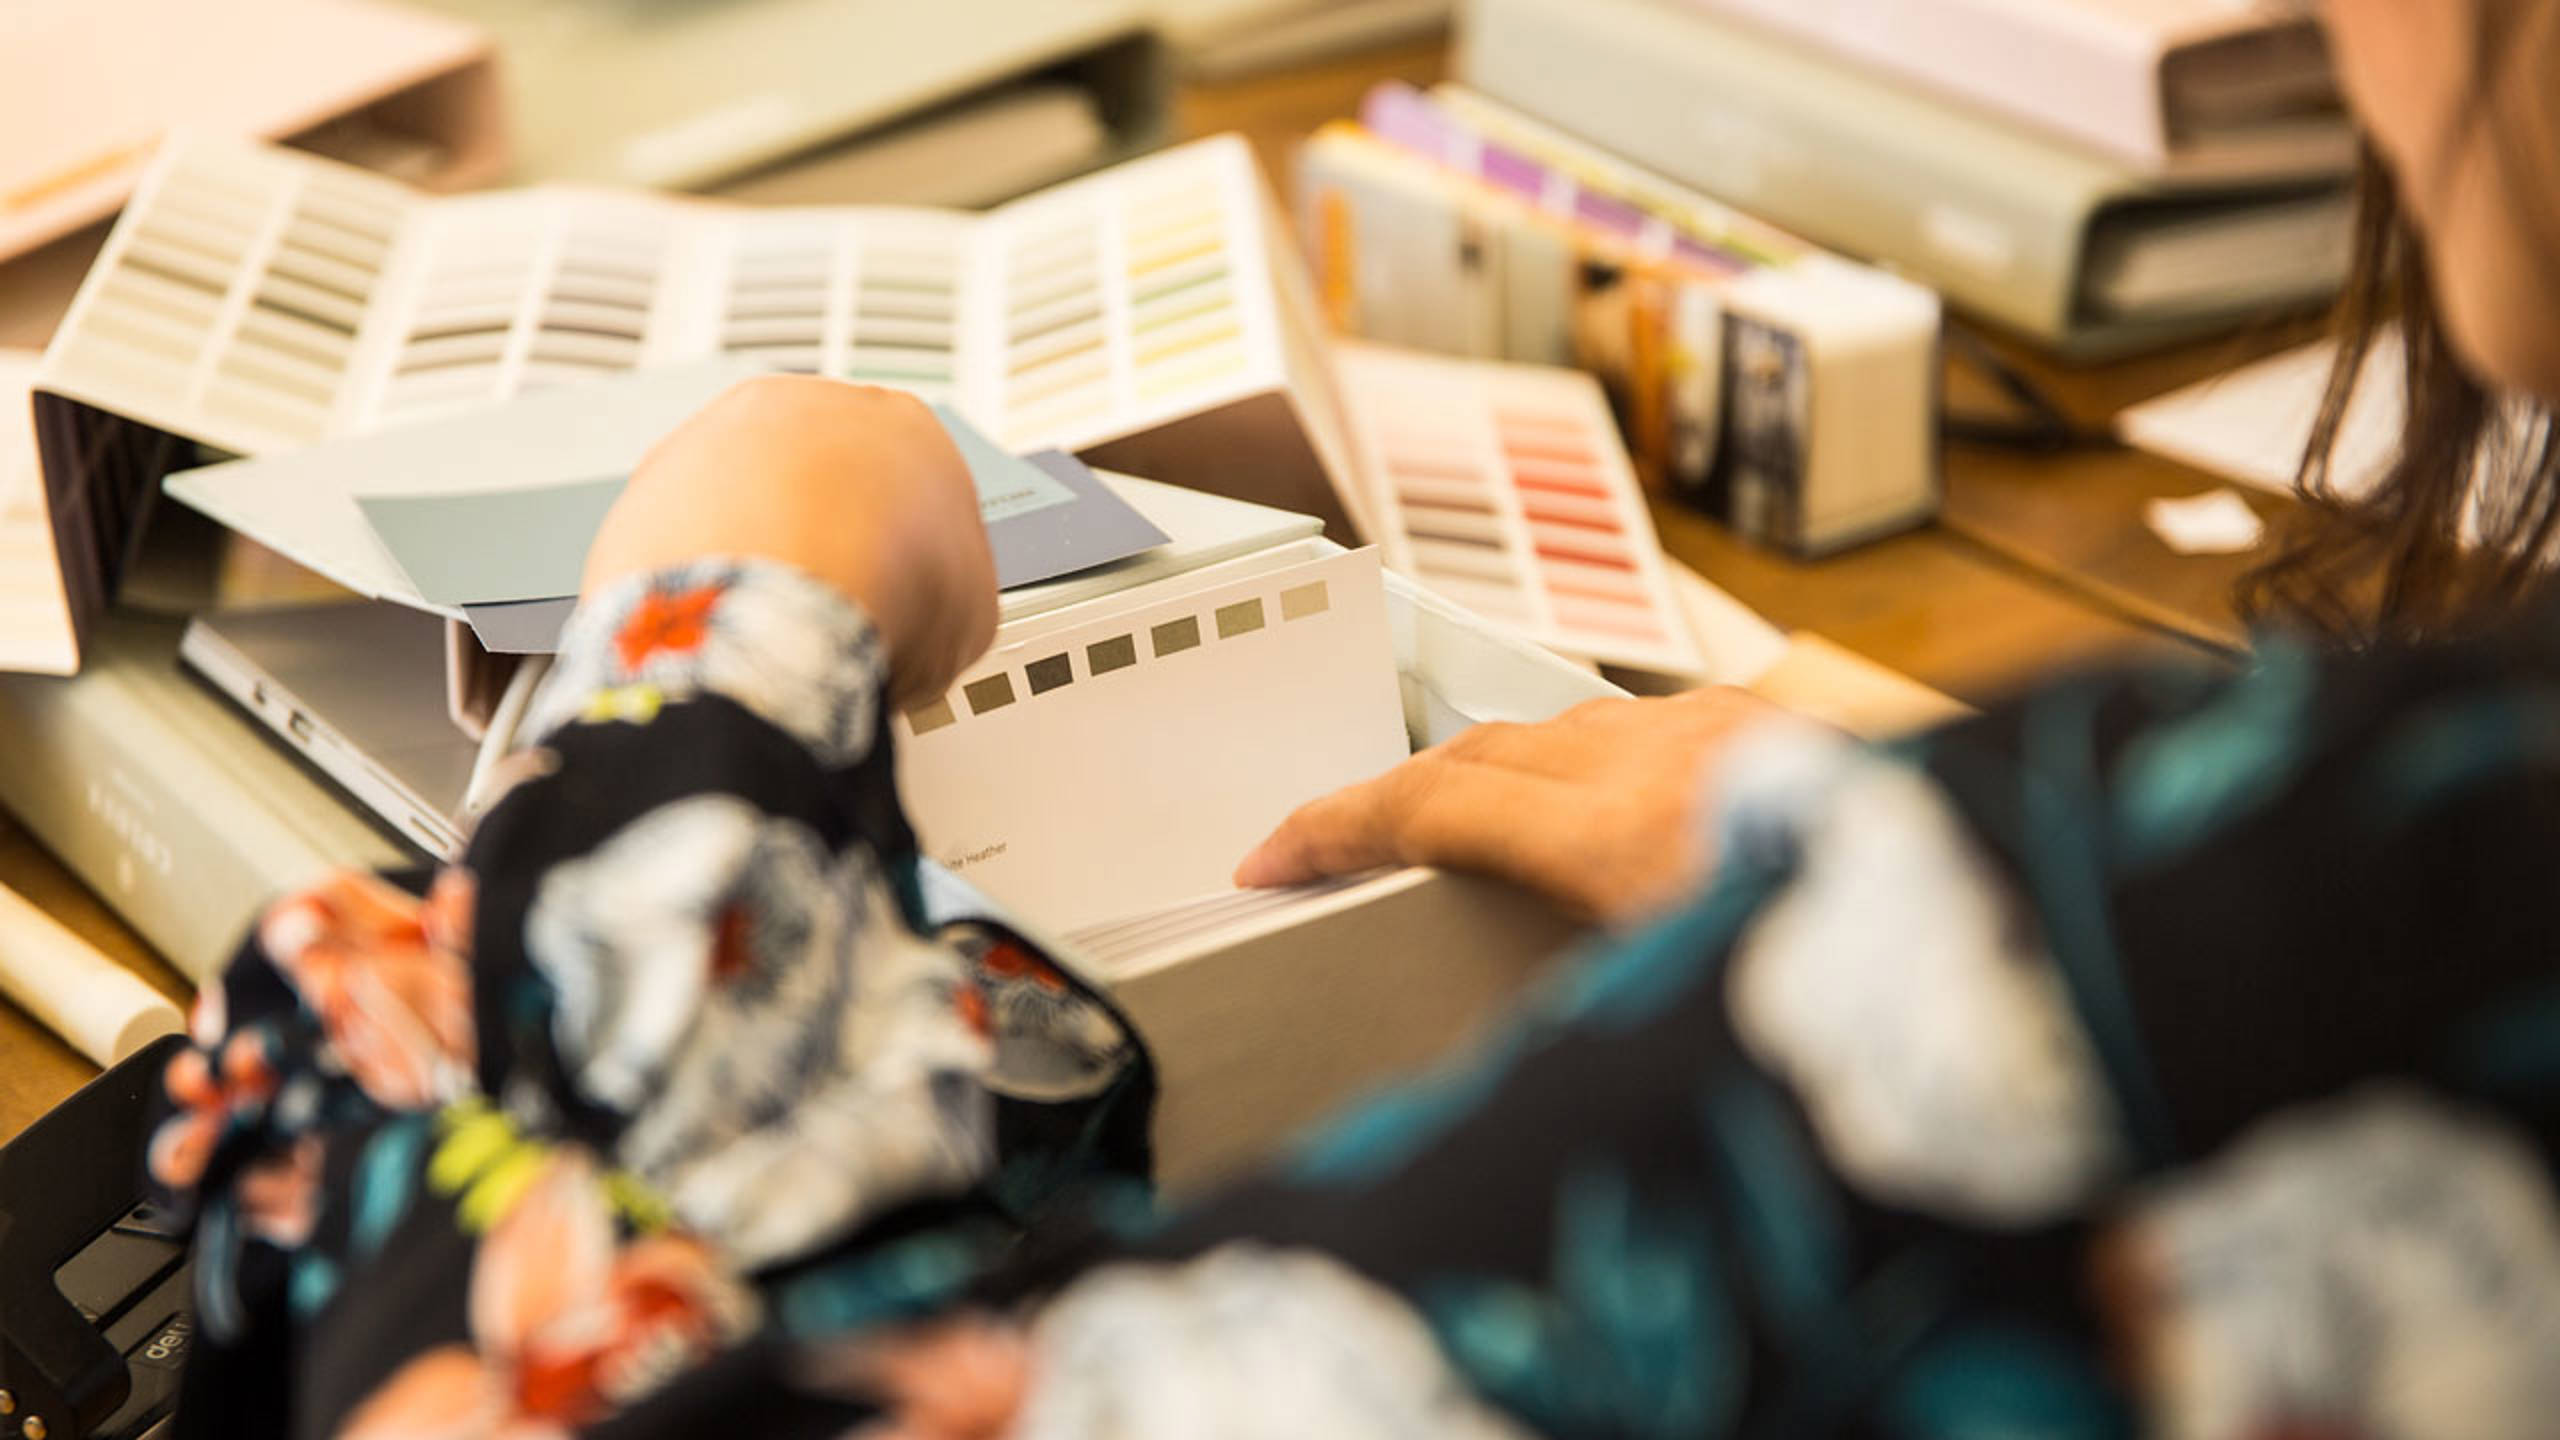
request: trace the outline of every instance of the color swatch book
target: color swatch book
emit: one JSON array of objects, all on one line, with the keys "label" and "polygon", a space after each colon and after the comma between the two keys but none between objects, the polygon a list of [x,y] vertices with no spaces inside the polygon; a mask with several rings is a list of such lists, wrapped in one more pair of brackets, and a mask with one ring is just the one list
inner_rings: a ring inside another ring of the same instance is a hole
[{"label": "color swatch book", "polygon": [[1380,539],[1391,565],[1451,599],[1568,656],[1649,670],[1691,674],[1701,667],[1633,470],[1597,382],[1578,370],[1454,359],[1348,342],[1338,349],[1337,364],[1365,469],[1373,478]]},{"label": "color swatch book", "polygon": [[943,696],[909,710],[897,723],[901,794],[927,854],[1049,934],[1078,930],[1230,891],[1233,866],[1298,805],[1387,769],[1409,753],[1378,553],[1307,539],[1000,626],[993,648]]},{"label": "color swatch book", "polygon": [[726,355],[757,365],[903,387],[956,408],[1007,450],[1068,449],[1102,464],[1321,516],[1339,534],[1357,535],[1355,503],[1308,292],[1243,141],[1220,137],[1133,162],[981,215],[890,208],[760,209],[557,186],[434,200],[378,177],[273,147],[200,140],[172,146],[154,166],[83,286],[36,380],[48,487],[121,517],[180,459],[160,453],[169,437],[250,456],[492,404],[542,389]]},{"label": "color swatch book", "polygon": [[1449,353],[1574,366],[1597,373],[1608,387],[1642,474],[1752,536],[1801,553],[1821,553],[1926,519],[1937,503],[1934,395],[1940,306],[1928,290],[1818,250],[1800,239],[1641,171],[1479,97],[1386,84],[1370,92],[1360,126],[1330,125],[1310,142],[1300,164],[1301,222],[1327,310],[1338,327],[1372,338]]}]

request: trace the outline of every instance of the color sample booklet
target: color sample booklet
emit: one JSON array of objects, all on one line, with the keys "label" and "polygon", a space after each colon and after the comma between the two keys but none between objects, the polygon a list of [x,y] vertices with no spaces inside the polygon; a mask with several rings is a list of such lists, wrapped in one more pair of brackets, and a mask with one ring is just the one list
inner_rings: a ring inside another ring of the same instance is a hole
[{"label": "color sample booklet", "polygon": [[1000,627],[993,649],[943,696],[911,710],[896,722],[901,792],[927,854],[1046,933],[1062,934],[1230,891],[1234,865],[1298,805],[1396,765],[1409,751],[1378,553],[1305,540]]},{"label": "color sample booklet", "polygon": [[899,386],[955,405],[1008,449],[1078,448],[1284,383],[1285,366],[1256,169],[1244,142],[1228,136],[1186,145],[978,214],[888,207],[762,208],[554,185],[441,199],[291,150],[200,138],[173,143],[147,175],[56,343],[48,383],[101,407],[246,455],[501,400],[537,388],[729,353],[775,368]]}]

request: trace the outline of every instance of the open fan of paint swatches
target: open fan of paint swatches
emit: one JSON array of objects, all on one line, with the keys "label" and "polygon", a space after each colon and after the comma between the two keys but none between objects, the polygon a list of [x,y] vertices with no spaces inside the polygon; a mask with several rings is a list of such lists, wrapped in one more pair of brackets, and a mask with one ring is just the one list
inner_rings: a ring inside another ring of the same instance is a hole
[{"label": "open fan of paint swatches", "polygon": [[164,146],[108,239],[32,382],[51,511],[89,523],[77,547],[112,556],[128,545],[137,507],[162,476],[200,462],[199,449],[250,457],[499,405],[542,391],[725,357],[753,366],[901,387],[955,409],[1008,452],[1065,449],[1099,465],[1315,516],[1346,541],[1363,531],[1309,287],[1244,141],[1224,136],[1149,156],[979,214],[894,207],[759,208],[642,193],[553,186],[440,198],[299,151],[191,136]]}]

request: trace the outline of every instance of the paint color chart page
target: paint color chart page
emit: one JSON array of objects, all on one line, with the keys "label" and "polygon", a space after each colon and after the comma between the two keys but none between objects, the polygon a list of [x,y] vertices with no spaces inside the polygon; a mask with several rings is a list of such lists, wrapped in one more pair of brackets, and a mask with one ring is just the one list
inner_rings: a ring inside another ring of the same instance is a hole
[{"label": "paint color chart page", "polygon": [[49,388],[236,453],[256,453],[466,410],[537,390],[730,354],[768,368],[895,386],[959,409],[1010,449],[1082,448],[1288,383],[1254,161],[1239,139],[1204,140],[1040,193],[984,215],[894,207],[761,208],[578,187],[545,187],[434,199],[322,158],[247,141],[176,141],[150,169],[66,322]]},{"label": "paint color chart page", "polygon": [[265,147],[198,143],[158,167],[84,284],[47,361],[57,382],[90,394],[137,397],[143,417],[172,432],[216,438],[226,449],[255,450],[303,444],[333,431],[359,358],[360,343],[402,230],[418,204],[408,189],[356,170]]},{"label": "paint color chart page", "polygon": [[929,855],[1052,934],[1120,920],[1230,889],[1233,865],[1298,805],[1392,767],[1409,753],[1378,552],[1302,542],[1001,626],[991,652],[943,696],[904,714],[897,743],[901,793]]},{"label": "paint color chart page", "polygon": [[904,388],[941,404],[957,399],[961,293],[975,222],[942,212],[865,209],[746,212],[728,219],[710,241],[722,251],[709,264],[719,274],[716,331],[706,342],[721,352],[753,359],[770,368]]},{"label": "paint color chart page", "polygon": [[1223,138],[1184,147],[999,208],[989,218],[985,260],[1000,339],[978,396],[995,433],[1018,449],[1051,446],[1070,450],[1277,383],[1283,364],[1260,221],[1258,179],[1242,142]]},{"label": "paint color chart page", "polygon": [[677,217],[651,202],[553,192],[520,192],[446,202],[423,213],[405,258],[408,284],[381,386],[358,422],[366,430],[480,405],[529,391],[619,374],[665,359],[665,294],[678,233]]},{"label": "paint color chart page", "polygon": [[1449,598],[1571,657],[1677,674],[1694,672],[1701,662],[1676,600],[1631,463],[1597,382],[1577,370],[1455,359],[1371,345],[1344,344],[1337,353],[1338,373],[1390,563]]}]

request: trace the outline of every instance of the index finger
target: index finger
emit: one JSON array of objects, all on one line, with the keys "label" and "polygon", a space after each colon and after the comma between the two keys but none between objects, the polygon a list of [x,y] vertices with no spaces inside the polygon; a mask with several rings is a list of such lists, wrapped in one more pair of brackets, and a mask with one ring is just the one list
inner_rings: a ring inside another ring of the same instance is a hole
[{"label": "index finger", "polygon": [[1250,888],[1283,886],[1398,864],[1440,865],[1492,874],[1565,898],[1570,895],[1570,855],[1560,854],[1542,826],[1577,809],[1571,785],[1501,766],[1470,763],[1428,751],[1376,778],[1313,801],[1296,812],[1237,867],[1235,883]]}]

